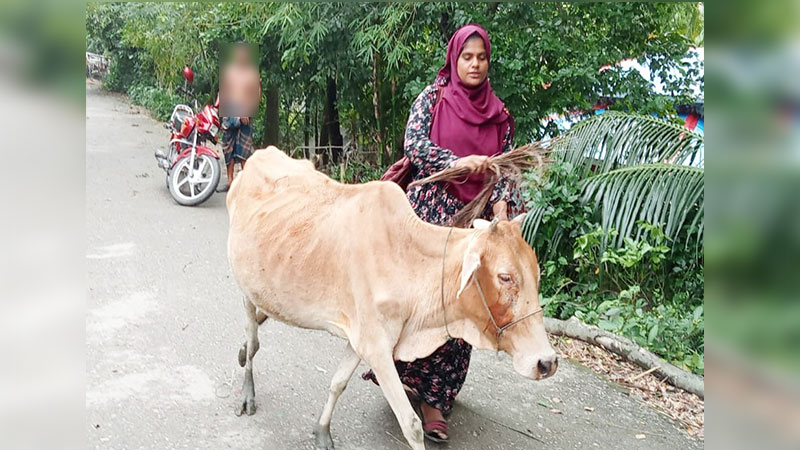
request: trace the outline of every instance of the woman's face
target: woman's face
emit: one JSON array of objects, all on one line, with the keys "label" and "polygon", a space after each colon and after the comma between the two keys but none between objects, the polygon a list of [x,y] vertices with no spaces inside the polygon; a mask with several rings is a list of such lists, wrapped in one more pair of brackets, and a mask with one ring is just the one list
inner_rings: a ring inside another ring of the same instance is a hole
[{"label": "woman's face", "polygon": [[487,78],[489,63],[483,41],[479,36],[473,36],[467,40],[458,58],[457,73],[462,83],[468,87],[477,87]]}]

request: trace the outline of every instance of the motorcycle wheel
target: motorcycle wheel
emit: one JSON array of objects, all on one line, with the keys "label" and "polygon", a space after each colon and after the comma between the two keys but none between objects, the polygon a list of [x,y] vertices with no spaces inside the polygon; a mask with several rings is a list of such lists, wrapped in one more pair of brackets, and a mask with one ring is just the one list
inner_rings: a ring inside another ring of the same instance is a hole
[{"label": "motorcycle wheel", "polygon": [[184,206],[195,206],[204,202],[215,192],[221,176],[221,171],[218,161],[211,156],[200,154],[195,157],[194,170],[190,170],[191,158],[187,157],[180,159],[170,170],[168,176],[168,185],[170,193],[177,203]]}]

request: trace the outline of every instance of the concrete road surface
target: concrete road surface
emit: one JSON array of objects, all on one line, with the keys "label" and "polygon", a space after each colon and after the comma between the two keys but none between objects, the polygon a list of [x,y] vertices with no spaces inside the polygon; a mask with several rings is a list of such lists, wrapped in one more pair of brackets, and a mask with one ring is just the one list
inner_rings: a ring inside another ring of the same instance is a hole
[{"label": "concrete road surface", "polygon": [[[169,135],[162,124],[130,107],[126,98],[104,92],[95,84],[86,84],[86,175],[87,257],[89,285],[86,325],[87,357],[87,444],[93,449],[312,449],[311,429],[326,400],[328,384],[345,344],[327,333],[299,330],[270,320],[260,329],[261,349],[254,361],[257,409],[255,416],[236,417],[233,411],[243,375],[235,356],[244,336],[240,294],[228,269],[226,257],[227,219],[223,195],[217,194],[200,207],[180,207],[170,198],[164,176],[153,157],[153,150],[166,144]],[[514,373],[507,355],[476,351],[473,355],[470,372],[450,422],[451,442],[444,446],[428,443],[428,448],[471,449],[674,449],[701,448],[703,443],[691,440],[672,422],[583,367],[564,361],[555,376],[542,382],[529,381]],[[333,418],[332,433],[338,450],[407,448],[391,410],[376,386],[355,376],[341,398]]]}]

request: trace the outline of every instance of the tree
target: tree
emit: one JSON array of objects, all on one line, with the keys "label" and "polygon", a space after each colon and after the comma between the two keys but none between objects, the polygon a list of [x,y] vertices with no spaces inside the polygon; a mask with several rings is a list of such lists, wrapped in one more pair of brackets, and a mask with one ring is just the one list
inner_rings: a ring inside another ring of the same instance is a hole
[{"label": "tree", "polygon": [[[258,43],[261,50],[261,71],[265,95],[279,94],[261,105],[254,137],[259,140],[269,126],[272,140],[280,129],[280,144],[289,149],[306,141],[305,135],[330,136],[323,141],[337,144],[346,141],[360,151],[381,155],[380,164],[399,154],[410,104],[442,65],[448,40],[457,27],[474,21],[486,27],[492,39],[491,83],[516,119],[518,143],[540,139],[553,124],[543,119],[549,115],[589,108],[600,97],[624,93],[611,108],[667,116],[674,115],[673,103],[694,101],[689,85],[703,83],[697,68],[685,67],[682,59],[690,47],[702,41],[702,13],[695,3],[472,3],[468,2],[368,3],[265,2],[245,3],[88,4],[87,11],[87,45],[109,54],[117,70],[110,74],[109,87],[124,91],[136,84],[158,87],[167,91],[181,81],[179,68],[190,63],[196,70],[196,90],[206,99],[216,94],[219,45],[238,40]],[[615,64],[629,57],[651,65],[654,80],[645,80],[636,72],[626,72]],[[654,93],[654,81],[664,82],[669,92],[663,95]],[[266,103],[280,108],[266,111]],[[681,77],[671,76],[676,71],[684,71]]]}]

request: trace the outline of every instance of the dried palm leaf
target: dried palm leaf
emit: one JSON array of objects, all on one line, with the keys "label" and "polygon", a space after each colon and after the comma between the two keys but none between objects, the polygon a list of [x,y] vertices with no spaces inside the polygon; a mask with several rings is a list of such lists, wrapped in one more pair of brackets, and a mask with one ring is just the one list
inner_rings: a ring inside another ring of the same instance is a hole
[{"label": "dried palm leaf", "polygon": [[[525,145],[501,154],[488,158],[488,169],[485,173],[484,186],[477,196],[456,214],[453,218],[454,225],[460,227],[466,227],[482,214],[487,204],[496,183],[502,178],[519,179],[523,171],[533,168],[543,169],[548,161],[547,156],[554,141],[542,141]],[[423,179],[411,183],[408,188],[434,182],[444,182],[459,183],[459,180],[465,180],[471,174],[468,169],[461,167],[450,167]]]}]

